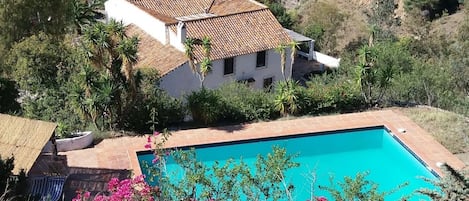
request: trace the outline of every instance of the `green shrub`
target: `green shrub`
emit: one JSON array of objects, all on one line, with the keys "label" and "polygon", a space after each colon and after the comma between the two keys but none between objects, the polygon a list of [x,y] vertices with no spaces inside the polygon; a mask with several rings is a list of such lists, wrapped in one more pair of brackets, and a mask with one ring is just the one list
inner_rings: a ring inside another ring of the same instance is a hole
[{"label": "green shrub", "polygon": [[[18,175],[13,175],[14,163],[14,157],[2,159],[0,155],[0,200],[27,200],[27,192],[28,186],[26,178],[26,174],[22,169]],[[12,179],[10,178],[16,177],[16,179]]]},{"label": "green shrub", "polygon": [[278,117],[278,114],[273,106],[273,94],[271,94],[262,90],[253,89],[242,83],[229,83],[223,85],[217,89],[208,89],[204,88],[199,91],[193,92],[186,97],[188,106],[193,118],[195,122],[206,124],[206,125],[216,123],[236,123],[260,120],[274,119],[274,118]]},{"label": "green shrub", "polygon": [[272,119],[278,116],[273,107],[273,96],[269,93],[262,90],[253,89],[243,83],[230,83],[224,85],[217,90],[220,96],[223,106],[220,110],[222,110],[222,118],[224,121],[235,122],[244,122],[258,120],[263,120]]},{"label": "green shrub", "polygon": [[14,112],[18,112],[21,108],[19,103],[15,100],[19,97],[19,92],[16,86],[15,82],[7,79],[5,79],[0,76],[0,113]]},{"label": "green shrub", "polygon": [[[331,186],[319,186],[319,188],[327,191],[333,196],[334,200],[341,201],[355,200],[384,201],[386,196],[395,192],[399,190],[403,187],[409,184],[408,183],[404,183],[389,191],[383,191],[379,190],[379,184],[368,180],[366,180],[367,172],[363,173],[357,173],[355,179],[348,176],[344,176],[344,182],[338,182],[338,187],[336,187],[333,180],[335,178],[331,177]],[[406,198],[402,198],[401,200],[406,200]]]},{"label": "green shrub", "polygon": [[121,126],[125,129],[140,132],[147,132],[152,131],[151,126],[155,124],[155,129],[161,129],[169,127],[174,124],[182,122],[186,114],[186,110],[182,102],[175,98],[171,97],[164,91],[158,87],[159,81],[159,76],[157,72],[152,70],[145,70],[137,74],[140,87],[135,101],[125,109],[125,116],[122,117],[122,122]]},{"label": "green shrub", "polygon": [[50,90],[46,90],[44,93],[33,98],[31,97],[24,99],[23,106],[23,113],[25,117],[47,121],[54,122],[58,124],[57,135],[60,137],[66,137],[70,135],[73,131],[79,130],[86,126],[86,125],[77,114],[70,106],[68,99],[68,94],[64,91],[56,90],[52,89]]},{"label": "green shrub", "polygon": [[324,98],[325,100],[324,95],[323,88],[317,87],[319,88],[314,89],[308,88],[300,88],[297,94],[298,109],[297,114],[300,115],[313,115],[319,113],[319,110],[324,103],[325,105]]},{"label": "green shrub", "polygon": [[225,106],[222,102],[220,94],[216,90],[212,90],[204,88],[200,89],[202,90],[191,92],[186,98],[188,107],[192,115],[192,117],[195,122],[202,123],[206,125],[211,124],[218,122],[221,119],[222,113],[221,109]]},{"label": "green shrub", "polygon": [[[170,97],[166,92],[161,90],[157,90],[153,95],[145,98],[138,98],[133,105],[125,109],[125,114],[127,114],[122,117],[122,121],[120,127],[127,130],[139,132],[150,132],[153,124],[152,117],[154,120],[156,125],[155,129],[160,129],[170,127],[170,126],[183,121],[185,114],[185,109],[181,101],[177,99]],[[154,111],[152,115],[152,110]]]},{"label": "green shrub", "polygon": [[281,3],[277,2],[265,2],[271,11],[277,19],[282,26],[282,27],[286,28],[291,29],[295,22],[292,16],[288,13],[286,9]]},{"label": "green shrub", "polygon": [[311,114],[329,112],[347,112],[356,110],[361,108],[364,106],[364,102],[356,83],[350,79],[343,75],[336,73],[313,77],[310,81],[307,82],[307,93],[310,97],[306,100],[312,101],[312,103],[304,102],[301,104],[307,104],[311,105],[308,111],[304,112],[306,114]]}]

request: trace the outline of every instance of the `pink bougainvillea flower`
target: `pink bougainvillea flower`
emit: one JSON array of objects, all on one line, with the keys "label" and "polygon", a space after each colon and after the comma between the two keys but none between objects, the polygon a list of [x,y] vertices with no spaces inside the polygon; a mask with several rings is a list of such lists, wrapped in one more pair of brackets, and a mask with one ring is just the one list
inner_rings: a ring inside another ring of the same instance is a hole
[{"label": "pink bougainvillea flower", "polygon": [[148,136],[147,138],[147,142],[150,143],[152,142],[151,137],[152,136]]},{"label": "pink bougainvillea flower", "polygon": [[90,198],[91,194],[89,191],[86,191],[83,196],[86,200],[87,199]]},{"label": "pink bougainvillea flower", "polygon": [[151,149],[151,144],[146,144],[144,147],[147,149]]},{"label": "pink bougainvillea flower", "polygon": [[159,156],[155,156],[155,157],[152,161],[153,164],[157,163],[159,160]]},{"label": "pink bougainvillea flower", "polygon": [[143,175],[134,177],[133,179],[128,179],[120,180],[117,178],[112,178],[108,183],[108,188],[109,194],[108,196],[104,195],[96,195],[93,200],[91,197],[90,192],[86,191],[77,191],[77,196],[71,200],[74,201],[138,201],[142,200],[149,201],[154,201],[153,195],[152,193],[152,189],[148,183],[146,183],[144,179],[146,177]]},{"label": "pink bougainvillea flower", "polygon": [[161,132],[155,131],[154,131],[153,135],[156,136],[158,136],[160,133]]},{"label": "pink bougainvillea flower", "polygon": [[113,190],[119,185],[119,179],[117,178],[111,178],[111,179],[108,183],[108,190],[112,191]]},{"label": "pink bougainvillea flower", "polygon": [[315,199],[318,201],[328,201],[327,198],[326,198],[322,196],[319,197]]}]

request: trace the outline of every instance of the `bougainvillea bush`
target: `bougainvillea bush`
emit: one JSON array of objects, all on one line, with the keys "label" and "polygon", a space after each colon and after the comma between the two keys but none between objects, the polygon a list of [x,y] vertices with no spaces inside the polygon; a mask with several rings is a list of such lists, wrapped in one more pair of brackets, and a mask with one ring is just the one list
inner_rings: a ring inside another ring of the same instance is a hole
[{"label": "bougainvillea bush", "polygon": [[90,192],[77,192],[77,196],[71,200],[74,201],[87,201],[91,200],[96,201],[155,201],[154,197],[156,196],[156,190],[151,187],[144,179],[144,175],[140,175],[130,179],[119,180],[118,178],[112,178],[108,183],[108,194],[103,193],[97,195],[92,198]]}]

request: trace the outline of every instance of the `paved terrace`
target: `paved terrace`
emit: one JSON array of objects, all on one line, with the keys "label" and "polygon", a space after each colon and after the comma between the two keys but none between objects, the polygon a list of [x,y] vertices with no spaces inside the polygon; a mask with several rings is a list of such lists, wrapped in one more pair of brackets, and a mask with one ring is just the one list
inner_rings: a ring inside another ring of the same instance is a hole
[{"label": "paved terrace", "polygon": [[[312,117],[289,120],[284,120],[220,127],[174,131],[165,146],[174,147],[221,142],[238,141],[236,140],[292,135],[304,133],[309,133],[378,126],[385,126],[400,139],[434,170],[441,175],[441,170],[436,166],[436,162],[445,162],[458,169],[464,168],[464,164],[434,139],[425,131],[403,114],[395,110],[376,111],[316,117]],[[123,137],[112,139],[106,139],[92,148],[81,150],[58,153],[66,158],[67,166],[77,174],[70,176],[65,189],[73,193],[77,188],[86,188],[96,192],[105,190],[105,182],[112,176],[122,176],[123,172],[130,170],[135,174],[141,174],[137,158],[136,152],[145,150],[146,137]],[[397,131],[401,128],[406,129],[405,134]],[[98,184],[92,184],[94,178]]]}]

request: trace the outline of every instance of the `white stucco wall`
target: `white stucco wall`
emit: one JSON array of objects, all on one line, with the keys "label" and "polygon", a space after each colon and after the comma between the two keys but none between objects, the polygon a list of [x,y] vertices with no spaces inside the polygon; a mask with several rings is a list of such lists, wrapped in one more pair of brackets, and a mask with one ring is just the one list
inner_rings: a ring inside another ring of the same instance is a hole
[{"label": "white stucco wall", "polygon": [[181,42],[177,35],[178,34],[172,31],[173,30],[168,29],[169,42],[170,44],[171,45],[177,49],[184,52],[185,50],[183,42],[182,44]]},{"label": "white stucco wall", "polygon": [[[255,78],[255,83],[252,84],[253,87],[259,89],[263,88],[263,80],[266,78],[273,77],[274,82],[276,82],[283,79],[280,66],[280,55],[273,50],[267,50],[266,67],[256,68],[256,61],[257,55],[256,53],[237,56],[234,60],[234,73],[230,75],[224,75],[224,60],[217,60],[213,61],[213,66],[212,71],[206,78],[204,84],[206,88],[217,88],[223,83],[251,78]],[[161,80],[161,87],[167,91],[172,97],[180,97],[185,94],[187,94],[194,90],[198,90],[200,87],[200,82],[196,74],[193,73],[187,63],[184,66],[180,67],[166,75]],[[287,65],[286,74],[289,76],[290,61],[288,51],[287,52],[287,59],[286,61]]]},{"label": "white stucco wall", "polygon": [[125,0],[109,0],[104,3],[107,15],[109,19],[111,18],[124,23],[124,25],[133,24],[137,25],[140,28],[163,44],[167,44],[166,33],[167,29],[164,23],[132,4]]},{"label": "white stucco wall", "polygon": [[166,91],[167,91],[170,96],[179,98],[186,94],[190,93],[191,91],[196,90],[200,88],[200,81],[192,71],[187,62],[182,66],[177,68],[161,78],[160,87]]}]

